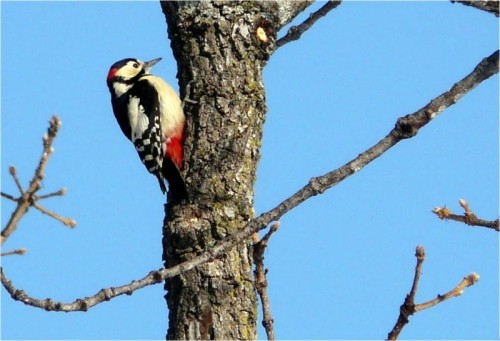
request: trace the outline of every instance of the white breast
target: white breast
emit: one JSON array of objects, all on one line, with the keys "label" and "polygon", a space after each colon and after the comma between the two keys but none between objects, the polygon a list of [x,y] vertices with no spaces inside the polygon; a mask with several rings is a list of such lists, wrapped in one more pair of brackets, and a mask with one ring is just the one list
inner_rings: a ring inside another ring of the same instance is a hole
[{"label": "white breast", "polygon": [[171,86],[170,86],[162,79],[153,75],[146,75],[140,78],[143,79],[147,79],[157,90],[159,94],[161,117],[161,123],[164,135],[167,138],[175,134],[177,128],[182,127],[185,119],[182,108],[181,101],[176,93]]}]

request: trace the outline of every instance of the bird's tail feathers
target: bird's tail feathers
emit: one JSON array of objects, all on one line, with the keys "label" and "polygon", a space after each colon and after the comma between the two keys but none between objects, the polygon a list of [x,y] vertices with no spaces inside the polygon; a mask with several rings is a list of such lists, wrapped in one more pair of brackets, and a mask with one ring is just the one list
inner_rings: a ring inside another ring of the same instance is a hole
[{"label": "bird's tail feathers", "polygon": [[[169,188],[168,193],[168,200],[174,202],[178,202],[184,200],[188,198],[186,185],[183,178],[180,173],[179,169],[177,167],[172,161],[168,159],[164,159],[163,168],[163,174],[168,183]],[[164,194],[166,190],[164,185],[163,179],[159,179],[161,188]]]}]

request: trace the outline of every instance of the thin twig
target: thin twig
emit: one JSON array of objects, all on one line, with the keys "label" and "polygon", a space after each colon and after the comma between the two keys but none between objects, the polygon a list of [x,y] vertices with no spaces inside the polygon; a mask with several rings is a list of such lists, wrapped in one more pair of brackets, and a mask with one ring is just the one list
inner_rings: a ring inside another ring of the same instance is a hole
[{"label": "thin twig", "polygon": [[53,197],[58,196],[63,196],[66,194],[67,190],[66,188],[63,188],[55,192],[43,195],[37,196],[35,196],[35,201],[37,201]]},{"label": "thin twig", "polygon": [[414,305],[416,292],[418,287],[418,282],[419,282],[422,269],[422,265],[425,259],[425,250],[423,246],[417,246],[415,255],[417,259],[417,263],[416,264],[414,280],[412,286],[408,299],[409,302],[413,305]]},{"label": "thin twig", "polygon": [[17,171],[15,167],[12,165],[10,166],[9,167],[9,172],[11,176],[12,176],[15,183],[18,188],[18,189],[22,196],[24,195],[24,191],[21,184],[19,179],[17,175]]},{"label": "thin twig", "polygon": [[47,209],[36,202],[35,201],[32,205],[32,206],[39,210],[42,213],[48,215],[58,221],[59,221],[68,227],[73,228],[76,226],[76,222],[74,219],[63,217],[56,213],[52,211]]},{"label": "thin twig", "polygon": [[35,299],[16,289],[1,270],[1,282],[14,299],[29,305],[48,310],[59,311],[80,311],[123,294],[129,294],[140,288],[162,282],[167,278],[171,278],[216,258],[247,239],[254,233],[264,229],[273,221],[277,221],[285,214],[308,199],[329,189],[364,167],[405,138],[410,138],[416,135],[419,129],[426,125],[441,112],[456,102],[469,91],[482,82],[498,72],[498,50],[490,56],[482,60],[471,73],[457,83],[449,90],[434,99],[428,104],[414,113],[398,119],[395,127],[389,134],[376,144],[341,167],[322,176],[310,180],[308,184],[274,208],[253,219],[236,232],[194,258],[169,268],[150,272],[147,276],[123,286],[115,288],[103,289],[93,296],[79,299],[72,303],[66,303]]},{"label": "thin twig", "polygon": [[266,276],[268,271],[264,266],[264,253],[271,235],[278,230],[280,224],[279,222],[275,222],[263,238],[259,242],[257,233],[254,234],[253,257],[255,265],[255,269],[254,273],[255,277],[255,285],[257,293],[258,293],[262,303],[263,319],[262,324],[265,328],[268,340],[275,340],[274,327],[273,325],[274,321],[272,317],[269,298],[267,294],[267,290],[268,284]]},{"label": "thin twig", "polygon": [[452,220],[464,223],[470,226],[476,226],[485,227],[496,231],[500,231],[500,220],[498,219],[491,221],[486,220],[478,218],[472,211],[467,203],[464,199],[460,199],[459,202],[460,206],[464,209],[464,215],[457,215],[452,213],[451,209],[444,207],[437,207],[432,210],[440,219],[448,220]]},{"label": "thin twig", "polygon": [[450,298],[457,297],[463,294],[463,289],[467,287],[471,286],[478,282],[479,278],[479,275],[475,273],[472,273],[465,277],[464,277],[462,281],[454,288],[448,292],[442,295],[439,295],[434,299],[427,302],[415,305],[415,312],[430,308]]},{"label": "thin twig", "polygon": [[339,6],[342,1],[330,0],[318,10],[310,15],[308,19],[296,26],[292,26],[288,31],[286,35],[276,41],[276,47],[278,48],[292,41],[298,40],[304,32],[313,26],[319,19],[323,17],[327,14],[333,9]]},{"label": "thin twig", "polygon": [[2,197],[6,198],[13,201],[17,202],[21,199],[18,198],[15,198],[15,197],[9,194],[2,192],[0,192]]},{"label": "thin twig", "polygon": [[23,248],[19,248],[21,249],[16,249],[11,251],[3,252],[0,255],[0,256],[17,255],[24,255],[27,251],[27,249]]},{"label": "thin twig", "polygon": [[388,335],[388,340],[396,340],[399,336],[403,328],[408,324],[410,316],[419,311],[429,308],[450,298],[460,296],[463,292],[463,288],[474,285],[479,279],[479,275],[473,273],[467,276],[454,288],[444,295],[439,295],[434,299],[424,303],[419,304],[415,304],[415,297],[422,269],[422,264],[425,259],[425,251],[423,246],[417,246],[415,255],[417,259],[414,278],[410,293],[407,295],[403,304],[400,308],[400,312],[396,324]]}]

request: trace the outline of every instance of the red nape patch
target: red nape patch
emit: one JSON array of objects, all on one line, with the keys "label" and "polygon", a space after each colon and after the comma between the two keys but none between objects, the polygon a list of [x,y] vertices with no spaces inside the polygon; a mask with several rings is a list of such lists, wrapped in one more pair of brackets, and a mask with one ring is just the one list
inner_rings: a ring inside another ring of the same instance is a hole
[{"label": "red nape patch", "polygon": [[120,68],[111,68],[109,72],[107,77],[107,81],[111,81],[115,76],[119,69]]},{"label": "red nape patch", "polygon": [[176,136],[176,137],[169,138],[171,139],[167,142],[167,146],[165,156],[173,161],[179,169],[181,169],[183,158],[182,139],[180,136]]}]

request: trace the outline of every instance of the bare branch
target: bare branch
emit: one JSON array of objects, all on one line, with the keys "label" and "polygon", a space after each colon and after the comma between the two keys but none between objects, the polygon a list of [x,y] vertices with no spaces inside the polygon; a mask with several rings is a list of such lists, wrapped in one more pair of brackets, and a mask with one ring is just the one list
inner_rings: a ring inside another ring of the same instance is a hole
[{"label": "bare branch", "polygon": [[300,39],[301,35],[315,24],[319,19],[323,17],[327,14],[332,10],[340,5],[341,1],[330,0],[323,6],[318,10],[310,15],[308,19],[296,26],[292,26],[288,31],[286,35],[276,41],[276,47],[278,48],[292,41]]},{"label": "bare branch", "polygon": [[420,304],[415,304],[415,297],[422,269],[422,265],[425,258],[425,251],[423,246],[417,246],[415,255],[417,259],[414,278],[410,293],[407,295],[403,304],[400,308],[400,313],[396,324],[388,335],[388,340],[396,340],[404,327],[409,321],[409,316],[410,316],[419,311],[429,308],[450,298],[458,296],[462,294],[464,288],[475,284],[479,279],[479,275],[473,273],[464,278],[457,286],[447,293],[443,295],[439,295],[433,300]]},{"label": "bare branch", "polygon": [[274,321],[272,317],[269,299],[267,293],[267,288],[268,284],[266,276],[268,270],[264,266],[264,253],[271,235],[278,230],[280,223],[276,221],[270,228],[267,234],[259,241],[256,233],[254,234],[253,257],[256,268],[254,272],[255,278],[255,286],[262,303],[263,317],[262,324],[265,328],[268,340],[275,340],[274,329],[273,325]]},{"label": "bare branch", "polygon": [[498,219],[492,221],[484,220],[479,218],[473,213],[468,204],[464,199],[460,199],[459,202],[460,206],[465,210],[464,215],[457,215],[452,213],[451,209],[444,207],[437,207],[432,210],[440,219],[448,220],[452,220],[464,223],[471,226],[479,226],[489,228],[500,232],[500,220]]},{"label": "bare branch", "polygon": [[15,198],[15,197],[9,194],[2,192],[1,191],[1,196],[10,200],[17,202],[21,199],[18,198]]},{"label": "bare branch", "polygon": [[415,255],[417,259],[417,260],[414,279],[410,293],[408,297],[408,301],[413,305],[414,305],[416,292],[418,287],[418,282],[419,282],[422,269],[422,265],[425,259],[425,250],[423,246],[417,246]]},{"label": "bare branch", "polygon": [[131,295],[134,291],[147,286],[163,282],[166,278],[171,278],[216,258],[223,254],[242,241],[247,239],[251,234],[262,228],[251,230],[243,230],[234,235],[228,236],[227,239],[215,245],[212,249],[208,249],[199,256],[190,260],[169,268],[152,271],[144,277],[138,280],[134,280],[128,284],[121,286],[102,289],[92,296],[88,297],[75,299],[73,302],[67,303],[55,301],[51,299],[38,299],[30,296],[22,290],[15,288],[13,284],[5,275],[1,266],[0,269],[0,279],[2,284],[14,300],[22,302],[27,305],[43,309],[49,311],[68,312],[79,311],[85,311],[96,305],[116,297],[124,294]]},{"label": "bare branch", "polygon": [[499,51],[497,50],[490,56],[482,60],[470,74],[455,84],[447,91],[434,99],[428,104],[414,113],[398,119],[394,128],[389,134],[376,144],[341,167],[322,176],[311,179],[309,183],[297,192],[282,202],[278,206],[254,219],[243,229],[232,235],[238,242],[242,241],[253,233],[266,227],[270,222],[279,220],[283,215],[306,200],[327,190],[361,169],[391,148],[402,140],[416,135],[419,129],[427,124],[441,112],[458,101],[466,93],[482,82],[498,72],[498,61]]},{"label": "bare branch", "polygon": [[38,196],[36,194],[41,187],[41,182],[44,177],[44,173],[49,156],[54,152],[53,143],[61,125],[60,120],[55,114],[49,122],[49,127],[47,133],[43,138],[43,151],[33,177],[26,192],[23,188],[17,176],[17,172],[14,166],[9,166],[9,171],[13,178],[21,194],[18,199],[13,196],[2,192],[1,196],[18,203],[8,222],[1,232],[0,241],[2,245],[17,227],[19,221],[27,212],[31,206],[35,207],[44,213],[60,221],[67,226],[74,227],[76,223],[74,220],[62,217],[53,212],[46,209],[39,205],[36,201],[51,197],[64,195],[65,188],[50,194]]},{"label": "bare branch", "polygon": [[24,255],[27,251],[27,249],[23,248],[19,248],[21,249],[16,249],[11,251],[3,252],[0,255],[0,256],[17,255]]},{"label": "bare branch", "polygon": [[497,17],[499,17],[499,1],[497,0],[451,0],[452,4],[453,3],[457,2],[463,5],[469,6],[488,12],[493,14]]},{"label": "bare branch", "polygon": [[158,271],[153,271],[144,278],[138,281],[132,281],[130,284],[119,287],[113,287],[101,290],[92,297],[86,297],[82,299],[77,299],[70,303],[55,302],[51,299],[38,299],[28,296],[23,290],[19,290],[15,288],[10,280],[4,275],[3,268],[0,267],[0,278],[3,285],[14,300],[20,301],[28,305],[46,310],[47,311],[61,311],[65,312],[76,311],[85,311],[99,303],[110,300],[111,298],[125,294],[130,295],[136,290],[145,286],[161,282],[162,281]]},{"label": "bare branch", "polygon": [[472,273],[465,277],[464,277],[462,281],[454,288],[445,294],[443,295],[439,295],[434,299],[427,302],[415,305],[415,312],[417,312],[429,308],[438,304],[450,298],[457,297],[463,294],[463,289],[467,287],[471,286],[478,282],[479,278],[479,275],[475,273]]}]

